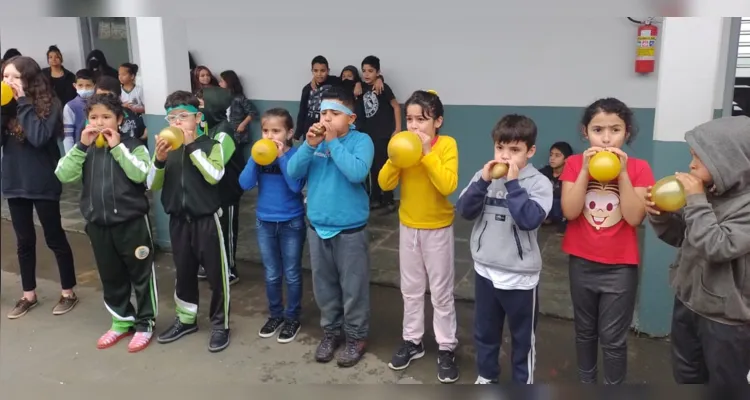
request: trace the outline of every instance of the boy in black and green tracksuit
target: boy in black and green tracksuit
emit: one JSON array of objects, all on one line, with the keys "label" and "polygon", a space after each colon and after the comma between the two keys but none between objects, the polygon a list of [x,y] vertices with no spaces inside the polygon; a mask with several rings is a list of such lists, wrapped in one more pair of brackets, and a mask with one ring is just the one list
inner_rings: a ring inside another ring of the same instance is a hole
[{"label": "boy in black and green tracksuit", "polygon": [[219,219],[221,202],[218,184],[224,174],[224,165],[221,145],[203,132],[199,126],[202,116],[198,109],[199,103],[197,98],[189,92],[178,91],[168,96],[165,105],[170,126],[182,129],[185,137],[184,144],[172,151],[167,142],[157,138],[154,160],[147,180],[150,191],[162,190],[161,199],[165,212],[170,215],[170,235],[176,272],[175,300],[177,317],[173,325],[157,337],[160,343],[169,343],[197,330],[196,320],[199,302],[198,279],[197,275],[200,264],[205,268],[212,293],[209,311],[212,328],[209,341],[209,351],[216,352],[223,350],[229,345],[229,286],[224,241]]},{"label": "boy in black and green tracksuit", "polygon": [[[102,284],[105,306],[112,316],[112,327],[99,340],[97,347],[102,349],[115,345],[120,339],[136,332],[128,347],[130,352],[140,351],[149,344],[158,308],[157,290],[153,264],[154,252],[148,216],[149,208],[145,183],[150,164],[148,149],[136,138],[119,135],[118,126],[123,118],[123,109],[118,97],[111,95],[96,95],[88,100],[87,113],[90,122],[83,131],[79,142],[59,161],[55,174],[61,182],[68,183],[82,179],[82,188],[80,209],[87,223],[85,229],[90,239]],[[101,131],[106,143],[101,148],[94,144]],[[135,291],[137,309],[130,303],[131,289]]]},{"label": "boy in black and green tracksuit", "polygon": [[[236,149],[236,144],[233,137],[234,128],[227,120],[226,111],[233,101],[233,96],[228,90],[218,87],[207,87],[202,90],[204,105],[202,111],[204,119],[207,125],[207,135],[221,144],[223,160],[225,169],[224,175],[218,184],[220,193],[222,214],[220,218],[229,268],[229,280],[230,286],[238,281],[235,259],[239,221],[239,201],[244,192],[239,184],[239,176],[244,168],[245,163],[243,155]],[[201,266],[198,276],[202,279],[206,277],[205,269]]]}]

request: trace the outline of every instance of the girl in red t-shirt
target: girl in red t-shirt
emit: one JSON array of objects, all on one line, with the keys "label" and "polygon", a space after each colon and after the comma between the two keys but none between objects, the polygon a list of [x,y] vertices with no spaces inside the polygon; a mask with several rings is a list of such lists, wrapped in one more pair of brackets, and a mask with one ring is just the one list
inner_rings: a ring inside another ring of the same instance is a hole
[{"label": "girl in red t-shirt", "polygon": [[[653,172],[646,161],[630,157],[621,149],[624,144],[630,144],[636,135],[633,113],[622,101],[612,98],[596,100],[585,110],[581,124],[583,136],[592,146],[582,153],[568,158],[560,178],[562,185],[562,211],[568,223],[562,246],[563,251],[570,255],[569,268],[570,287],[574,313],[579,378],[582,383],[597,383],[597,371],[598,341],[603,348],[604,382],[608,384],[624,383],[627,367],[627,333],[632,321],[637,291],[639,255],[636,229],[645,218],[645,204],[643,200],[647,187],[654,183]],[[590,158],[600,151],[610,151],[618,156],[622,166],[619,176],[613,181],[601,184],[589,176],[588,165]]]}]

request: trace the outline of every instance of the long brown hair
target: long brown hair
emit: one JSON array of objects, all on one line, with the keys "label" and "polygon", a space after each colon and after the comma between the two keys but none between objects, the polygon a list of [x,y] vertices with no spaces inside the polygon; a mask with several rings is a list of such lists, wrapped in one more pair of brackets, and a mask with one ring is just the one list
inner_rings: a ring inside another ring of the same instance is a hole
[{"label": "long brown hair", "polygon": [[208,67],[201,65],[195,68],[193,72],[192,81],[192,90],[195,95],[203,86],[200,82],[199,78],[201,71],[207,71],[211,77],[209,85],[214,86],[219,86],[218,81]]},{"label": "long brown hair", "polygon": [[[60,104],[52,87],[50,82],[42,72],[40,67],[36,61],[29,57],[23,56],[16,56],[5,62],[2,69],[4,75],[4,71],[7,66],[12,64],[20,74],[23,87],[25,94],[31,101],[34,107],[35,112],[40,119],[45,119],[49,117],[53,107],[60,107]],[[23,140],[23,129],[15,119],[8,122],[11,133]],[[61,128],[59,134],[63,134]]]}]

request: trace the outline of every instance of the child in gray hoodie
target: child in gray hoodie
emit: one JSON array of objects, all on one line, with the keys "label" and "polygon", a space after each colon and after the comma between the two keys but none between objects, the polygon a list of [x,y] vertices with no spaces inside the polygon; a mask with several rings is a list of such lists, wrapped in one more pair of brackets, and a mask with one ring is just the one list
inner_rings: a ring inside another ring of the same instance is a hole
[{"label": "child in gray hoodie", "polygon": [[659,239],[679,249],[676,260],[670,267],[670,282],[675,294],[671,333],[673,374],[676,381],[683,384],[746,384],[750,365],[750,117],[738,116],[714,120],[701,125],[686,133],[685,138],[693,158],[689,166],[690,173],[676,173],[684,188],[688,204],[676,213],[659,212],[648,193],[646,199],[649,220]]},{"label": "child in gray hoodie", "polygon": [[[512,342],[512,380],[517,383],[533,384],[535,361],[535,331],[538,313],[538,295],[537,290],[542,264],[541,253],[537,239],[538,230],[548,215],[553,203],[553,188],[551,182],[528,161],[536,151],[537,126],[530,118],[519,115],[507,115],[498,122],[493,130],[494,158],[475,174],[470,183],[462,192],[456,205],[457,212],[465,219],[474,221],[470,244],[476,274],[474,334],[478,373],[477,384],[497,383],[500,370],[498,361],[504,322],[507,316]],[[507,175],[493,179],[492,170],[496,164],[508,164]]]}]

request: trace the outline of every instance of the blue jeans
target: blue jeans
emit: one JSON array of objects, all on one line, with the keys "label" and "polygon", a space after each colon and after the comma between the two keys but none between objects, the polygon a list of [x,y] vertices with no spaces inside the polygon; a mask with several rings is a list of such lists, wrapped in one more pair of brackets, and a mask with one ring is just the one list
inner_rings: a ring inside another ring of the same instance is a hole
[{"label": "blue jeans", "polygon": [[[262,259],[265,269],[265,279],[266,293],[269,304],[270,318],[284,318],[290,320],[298,320],[300,315],[302,292],[302,271],[301,261],[306,235],[306,225],[303,215],[288,221],[274,222],[256,220],[258,242]],[[286,281],[287,296],[286,309],[284,311],[283,299],[282,278]]]}]

